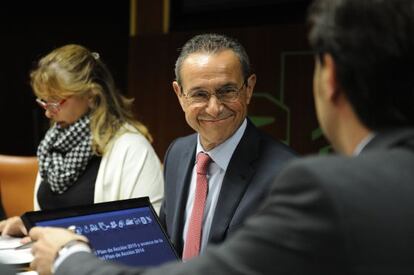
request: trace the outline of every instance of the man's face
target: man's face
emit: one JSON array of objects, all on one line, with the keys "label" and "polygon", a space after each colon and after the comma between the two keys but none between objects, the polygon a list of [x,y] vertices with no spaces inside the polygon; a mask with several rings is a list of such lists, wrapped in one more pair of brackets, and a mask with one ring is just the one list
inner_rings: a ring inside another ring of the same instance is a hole
[{"label": "man's face", "polygon": [[[231,137],[241,124],[247,114],[247,107],[250,101],[256,79],[254,75],[250,76],[246,83],[243,77],[240,61],[233,51],[229,50],[225,50],[218,53],[212,54],[202,52],[189,55],[183,62],[180,73],[181,79],[181,86],[176,82],[173,83],[174,90],[177,95],[184,112],[187,122],[193,129],[199,133],[201,142],[205,150],[210,150]],[[218,91],[229,90],[238,91],[238,96],[231,101],[220,100],[215,96],[210,96]],[[199,94],[207,92],[210,97],[203,102],[195,102],[188,95]]]},{"label": "man's face", "polygon": [[336,127],[338,123],[336,119],[337,116],[336,111],[337,108],[334,103],[335,90],[334,86],[333,69],[333,61],[331,57],[323,56],[323,64],[319,59],[315,59],[315,65],[313,81],[313,93],[316,112],[318,121],[321,128],[325,136],[335,148],[335,137]]},{"label": "man's face", "polygon": [[314,101],[316,112],[317,118],[320,126],[324,131],[323,118],[323,108],[321,98],[321,94],[323,93],[323,89],[321,71],[321,65],[319,60],[315,58],[315,63],[313,79],[313,93]]}]

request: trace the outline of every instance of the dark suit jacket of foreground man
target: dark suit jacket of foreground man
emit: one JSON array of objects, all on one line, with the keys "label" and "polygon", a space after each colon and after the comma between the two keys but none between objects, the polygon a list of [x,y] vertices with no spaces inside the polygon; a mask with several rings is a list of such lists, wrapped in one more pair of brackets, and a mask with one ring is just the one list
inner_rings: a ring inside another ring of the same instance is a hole
[{"label": "dark suit jacket of foreground man", "polygon": [[[209,237],[209,243],[219,244],[235,232],[243,223],[260,205],[269,192],[272,182],[289,159],[294,157],[293,151],[285,145],[271,138],[260,131],[248,120],[245,132],[232,156],[223,181],[214,216]],[[197,133],[189,136],[177,139],[170,147],[166,155],[164,163],[165,189],[164,201],[160,213],[160,218],[179,254],[182,255],[183,243],[184,215],[186,206],[192,171],[195,161],[195,154],[197,143]]]},{"label": "dark suit jacket of foreground man", "polygon": [[10,266],[2,264],[1,262],[0,264],[0,274],[3,275],[9,275],[16,274],[16,272],[12,270]]},{"label": "dark suit jacket of foreground man", "polygon": [[[292,161],[273,185],[270,195],[257,215],[247,221],[246,225],[220,247],[207,249],[205,255],[187,263],[176,266],[168,265],[160,269],[148,270],[145,274],[314,274],[322,275],[344,274],[414,274],[414,181],[414,129],[402,129],[378,133],[375,137],[363,150],[359,156],[352,157],[338,156],[313,157]],[[69,257],[57,270],[57,274],[142,274],[139,269],[133,270],[104,263],[88,253],[78,253]],[[248,248],[255,247],[254,251]]]}]

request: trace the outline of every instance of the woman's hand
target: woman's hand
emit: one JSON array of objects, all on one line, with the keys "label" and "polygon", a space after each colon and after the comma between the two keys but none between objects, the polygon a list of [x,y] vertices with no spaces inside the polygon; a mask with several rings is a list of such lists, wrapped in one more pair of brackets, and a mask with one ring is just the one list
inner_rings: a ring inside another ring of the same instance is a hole
[{"label": "woman's hand", "polygon": [[8,235],[11,236],[16,236],[21,237],[27,235],[27,231],[23,223],[22,219],[18,216],[14,216],[14,217],[9,218],[0,222],[0,231],[2,236]]}]

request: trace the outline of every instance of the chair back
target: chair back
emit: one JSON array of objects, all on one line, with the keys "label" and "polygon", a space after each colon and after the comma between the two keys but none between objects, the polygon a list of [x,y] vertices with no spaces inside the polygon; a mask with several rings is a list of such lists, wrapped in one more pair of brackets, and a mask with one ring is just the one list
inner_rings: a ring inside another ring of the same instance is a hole
[{"label": "chair back", "polygon": [[20,156],[0,155],[0,192],[1,202],[6,215],[6,217],[19,216],[23,214],[24,212],[33,210],[33,204],[34,188],[38,167],[37,157],[32,156],[28,157],[24,156]]}]

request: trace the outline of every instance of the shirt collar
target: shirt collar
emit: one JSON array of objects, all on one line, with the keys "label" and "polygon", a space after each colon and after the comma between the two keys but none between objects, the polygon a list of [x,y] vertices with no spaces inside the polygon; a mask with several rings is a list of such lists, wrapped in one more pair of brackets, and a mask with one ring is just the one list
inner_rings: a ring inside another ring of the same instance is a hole
[{"label": "shirt collar", "polygon": [[[221,169],[226,170],[232,156],[234,152],[244,133],[247,126],[247,119],[245,119],[241,125],[235,133],[223,143],[206,152],[211,158]],[[200,152],[205,152],[200,142],[200,135],[198,135],[197,141],[197,145],[196,156]]]},{"label": "shirt collar", "polygon": [[376,134],[375,133],[371,133],[361,140],[361,141],[356,147],[354,150],[353,155],[356,156],[360,154],[361,152],[370,141],[374,138]]}]

